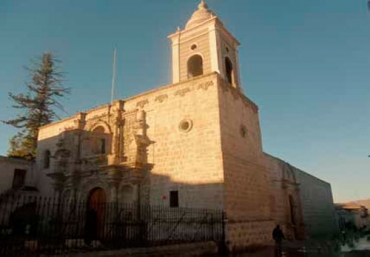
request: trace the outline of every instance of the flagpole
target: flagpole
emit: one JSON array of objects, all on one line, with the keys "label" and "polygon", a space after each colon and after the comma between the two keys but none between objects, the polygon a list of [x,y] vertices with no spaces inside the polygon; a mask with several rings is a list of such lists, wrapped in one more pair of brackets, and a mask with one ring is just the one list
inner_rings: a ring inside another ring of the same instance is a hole
[{"label": "flagpole", "polygon": [[115,85],[116,69],[116,48],[114,49],[113,58],[113,68],[112,79],[111,96],[111,105],[113,105],[114,97]]}]

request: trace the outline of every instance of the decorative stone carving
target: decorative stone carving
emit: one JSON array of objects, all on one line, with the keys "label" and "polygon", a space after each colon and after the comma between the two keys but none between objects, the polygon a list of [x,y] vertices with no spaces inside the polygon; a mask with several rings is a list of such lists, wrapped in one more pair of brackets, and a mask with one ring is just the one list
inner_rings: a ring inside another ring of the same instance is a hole
[{"label": "decorative stone carving", "polygon": [[207,90],[208,88],[209,87],[215,84],[214,83],[211,79],[211,81],[201,82],[203,83],[198,84],[198,90],[200,89]]},{"label": "decorative stone carving", "polygon": [[67,179],[66,173],[68,170],[69,159],[71,155],[71,154],[70,150],[66,149],[64,146],[64,140],[65,134],[62,135],[64,136],[60,138],[57,144],[57,149],[53,157],[51,157],[55,159],[54,172],[47,174],[47,176],[51,177],[53,181],[53,186],[56,192],[61,193],[65,187],[65,183]]},{"label": "decorative stone carving", "polygon": [[113,196],[111,194],[110,186],[104,178],[97,177],[95,176],[90,176],[92,177],[85,178],[82,184],[81,185],[80,192],[80,196],[82,200],[86,200],[91,190],[95,188],[102,188],[106,194],[107,198],[108,201],[112,201]]},{"label": "decorative stone carving", "polygon": [[97,119],[102,118],[107,116],[107,113],[102,113],[104,114],[95,115],[94,114],[93,119]]},{"label": "decorative stone carving", "polygon": [[135,105],[138,107],[142,108],[147,104],[150,102],[146,99],[144,100],[140,101]]},{"label": "decorative stone carving", "polygon": [[132,112],[124,115],[123,137],[121,140],[122,140],[123,148],[123,157],[122,155],[123,160],[127,161],[129,153],[130,153],[130,147],[134,139],[134,127],[136,120],[136,112]]},{"label": "decorative stone carving", "polygon": [[175,93],[175,96],[178,95],[182,97],[186,94],[190,92],[191,92],[190,88],[187,87],[187,88],[177,90]]},{"label": "decorative stone carving", "polygon": [[168,97],[168,95],[166,94],[162,94],[164,95],[160,95],[155,98],[155,101],[157,101],[161,103],[167,99]]},{"label": "decorative stone carving", "polygon": [[74,121],[75,127],[78,129],[83,129],[85,125],[85,121],[86,113],[81,113],[83,112],[79,113],[75,116],[77,116],[75,120]]},{"label": "decorative stone carving", "polygon": [[93,123],[89,126],[89,130],[91,131],[95,129],[96,127],[101,126],[103,127],[107,134],[108,133],[112,133],[112,131],[111,126],[108,124],[109,123],[103,120],[99,119]]},{"label": "decorative stone carving", "polygon": [[[99,187],[103,189],[107,195],[107,201],[114,201],[118,200],[118,188],[123,183],[131,183],[139,188],[144,178],[144,172],[152,168],[147,162],[147,147],[152,143],[146,133],[148,126],[146,122],[146,114],[144,110],[140,109],[129,112],[125,112],[118,108],[114,108],[108,112],[101,110],[98,115],[93,116],[90,112],[87,120],[85,115],[79,114],[74,118],[73,129],[61,133],[56,144],[56,150],[54,156],[54,167],[48,176],[52,178],[54,189],[60,194],[76,197],[81,197],[82,200],[86,200],[90,191],[94,188]],[[137,103],[138,107],[143,107],[150,101],[144,100]],[[157,97],[157,101],[163,101],[168,98],[168,94]],[[104,150],[98,152],[94,151],[97,144],[98,148],[104,145]],[[95,132],[96,127],[104,127],[99,129]],[[139,195],[138,191],[135,195]]]}]

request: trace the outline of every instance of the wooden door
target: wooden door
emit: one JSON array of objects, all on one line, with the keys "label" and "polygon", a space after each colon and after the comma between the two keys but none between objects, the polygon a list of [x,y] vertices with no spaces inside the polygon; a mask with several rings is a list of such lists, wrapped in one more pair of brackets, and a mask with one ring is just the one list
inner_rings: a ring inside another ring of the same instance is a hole
[{"label": "wooden door", "polygon": [[106,202],[106,195],[103,189],[99,188],[96,188],[90,191],[88,202],[88,209],[87,218],[90,229],[91,236],[97,238],[101,238],[104,234],[104,221]]}]

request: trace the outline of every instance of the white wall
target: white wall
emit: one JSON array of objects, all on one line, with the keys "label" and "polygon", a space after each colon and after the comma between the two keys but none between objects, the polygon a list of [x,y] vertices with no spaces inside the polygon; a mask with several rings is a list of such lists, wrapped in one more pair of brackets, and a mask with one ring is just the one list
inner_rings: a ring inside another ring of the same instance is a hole
[{"label": "white wall", "polygon": [[25,184],[28,185],[32,184],[33,179],[33,175],[32,164],[31,162],[25,160],[0,156],[0,193],[10,189],[12,188],[13,181],[14,175],[14,170],[17,169],[21,169],[26,170],[26,175]]}]

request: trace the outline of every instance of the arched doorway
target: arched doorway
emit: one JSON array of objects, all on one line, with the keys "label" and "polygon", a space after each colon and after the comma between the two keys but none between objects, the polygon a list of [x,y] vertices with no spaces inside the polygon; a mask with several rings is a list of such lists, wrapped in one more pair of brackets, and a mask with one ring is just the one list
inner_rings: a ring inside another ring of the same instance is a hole
[{"label": "arched doorway", "polygon": [[86,223],[86,235],[87,241],[89,241],[100,238],[104,235],[105,210],[106,206],[106,194],[102,188],[95,188],[90,191],[88,198],[87,206]]}]

